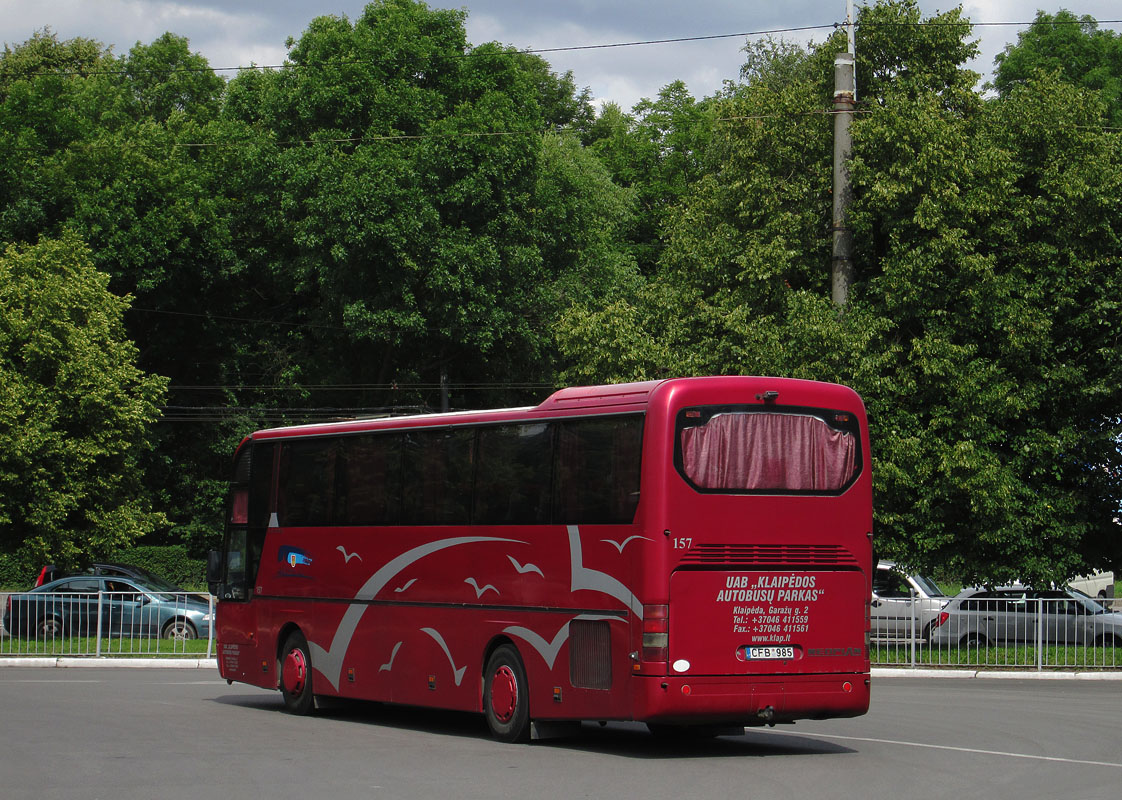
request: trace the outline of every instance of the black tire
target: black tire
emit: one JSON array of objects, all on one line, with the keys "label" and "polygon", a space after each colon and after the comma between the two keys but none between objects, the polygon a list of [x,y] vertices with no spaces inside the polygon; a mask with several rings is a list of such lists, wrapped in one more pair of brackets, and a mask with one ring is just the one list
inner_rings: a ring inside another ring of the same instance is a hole
[{"label": "black tire", "polygon": [[192,623],[185,619],[179,617],[168,622],[161,631],[162,638],[169,640],[191,640],[197,638],[197,632]]},{"label": "black tire", "polygon": [[1117,649],[1122,648],[1122,638],[1114,634],[1102,634],[1095,639],[1094,643],[1096,647],[1112,648]]},{"label": "black tire", "polygon": [[963,636],[960,640],[960,646],[965,647],[984,648],[989,647],[989,641],[985,636],[977,633],[973,633]]},{"label": "black tire", "polygon": [[315,701],[310,654],[305,637],[299,630],[289,635],[281,652],[278,667],[278,687],[282,694],[286,710],[293,715],[309,715],[315,710]]},{"label": "black tire", "polygon": [[528,702],[528,684],[522,662],[516,649],[511,644],[504,644],[496,649],[489,659],[483,677],[483,706],[488,725],[494,738],[507,743],[519,743],[529,741],[530,725]]},{"label": "black tire", "polygon": [[61,619],[55,616],[45,616],[36,623],[36,634],[37,638],[48,639],[54,639],[63,635],[63,627]]}]

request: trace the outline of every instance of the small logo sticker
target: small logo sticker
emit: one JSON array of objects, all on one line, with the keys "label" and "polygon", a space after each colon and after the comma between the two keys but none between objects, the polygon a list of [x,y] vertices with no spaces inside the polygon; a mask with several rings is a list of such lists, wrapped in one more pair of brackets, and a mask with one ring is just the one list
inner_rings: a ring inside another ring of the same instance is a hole
[{"label": "small logo sticker", "polygon": [[311,565],[314,561],[303,550],[293,547],[281,547],[278,553],[278,560],[286,562],[293,568],[302,565]]}]

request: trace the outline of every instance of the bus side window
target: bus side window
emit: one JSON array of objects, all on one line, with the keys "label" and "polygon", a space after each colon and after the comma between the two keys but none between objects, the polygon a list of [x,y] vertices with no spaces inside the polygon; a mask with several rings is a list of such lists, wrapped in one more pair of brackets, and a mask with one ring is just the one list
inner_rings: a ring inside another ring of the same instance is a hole
[{"label": "bus side window", "polygon": [[642,424],[642,416],[609,417],[560,423],[554,521],[560,523],[629,523],[633,519],[639,500]]},{"label": "bus side window", "polygon": [[470,522],[472,471],[475,431],[471,428],[412,429],[405,435],[403,459],[403,525],[464,525]]},{"label": "bus side window", "polygon": [[358,525],[386,525],[396,523],[400,518],[402,475],[402,444],[404,437],[399,434],[371,434],[343,439],[343,461],[345,471],[339,483],[342,503],[337,500],[337,508],[345,508],[345,516],[337,521],[345,524]]},{"label": "bus side window", "polygon": [[339,448],[338,439],[311,439],[285,443],[282,447],[278,494],[278,517],[281,525],[294,527],[325,525],[334,523],[337,456]]},{"label": "bus side window", "polygon": [[552,464],[552,426],[546,422],[485,427],[479,430],[474,501],[473,524],[543,524],[549,522],[550,487]]}]

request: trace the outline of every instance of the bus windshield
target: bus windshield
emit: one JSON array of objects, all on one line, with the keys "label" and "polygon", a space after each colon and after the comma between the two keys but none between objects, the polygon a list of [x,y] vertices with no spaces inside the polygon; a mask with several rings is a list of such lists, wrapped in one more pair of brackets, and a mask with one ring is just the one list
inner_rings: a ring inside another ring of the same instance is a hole
[{"label": "bus windshield", "polygon": [[810,413],[784,413],[753,410],[692,408],[684,411],[679,420],[678,453],[679,468],[690,483],[699,490],[727,492],[769,492],[836,493],[848,486],[860,470],[858,439],[855,430],[847,430],[852,415],[825,411]]}]

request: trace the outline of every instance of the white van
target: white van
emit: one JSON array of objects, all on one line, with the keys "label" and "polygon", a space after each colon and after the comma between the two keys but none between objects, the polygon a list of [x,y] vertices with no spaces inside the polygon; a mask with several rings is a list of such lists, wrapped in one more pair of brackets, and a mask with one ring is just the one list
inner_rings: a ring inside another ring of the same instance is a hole
[{"label": "white van", "polygon": [[1102,599],[1111,599],[1115,597],[1115,580],[1114,573],[1110,571],[1096,572],[1088,576],[1078,576],[1069,582],[1069,586],[1090,596]]},{"label": "white van", "polygon": [[889,641],[910,640],[913,634],[918,641],[928,641],[932,624],[950,600],[932,579],[916,574],[906,574],[894,562],[881,560],[874,575],[870,608],[871,635],[874,640]]}]

